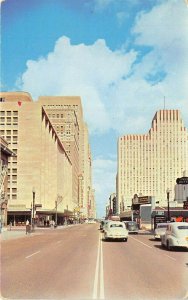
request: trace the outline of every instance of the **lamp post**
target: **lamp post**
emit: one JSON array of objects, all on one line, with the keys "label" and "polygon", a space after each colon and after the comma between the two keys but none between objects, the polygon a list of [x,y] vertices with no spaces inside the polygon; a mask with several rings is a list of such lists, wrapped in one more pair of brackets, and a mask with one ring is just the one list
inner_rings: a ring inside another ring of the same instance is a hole
[{"label": "lamp post", "polygon": [[55,216],[55,227],[57,227],[57,201],[56,199],[55,204],[56,213]]},{"label": "lamp post", "polygon": [[167,213],[168,211],[167,218],[168,222],[170,222],[170,212],[169,201],[169,197],[170,191],[168,187],[166,191],[167,195],[167,206],[168,204],[167,209]]},{"label": "lamp post", "polygon": [[31,212],[31,217],[30,215],[31,221],[30,219],[31,223],[32,226],[32,201],[31,203],[31,210],[30,208]]},{"label": "lamp post", "polygon": [[34,232],[35,222],[35,190],[34,186],[32,190],[33,198],[33,209],[32,214],[33,212],[32,217],[32,228]]}]

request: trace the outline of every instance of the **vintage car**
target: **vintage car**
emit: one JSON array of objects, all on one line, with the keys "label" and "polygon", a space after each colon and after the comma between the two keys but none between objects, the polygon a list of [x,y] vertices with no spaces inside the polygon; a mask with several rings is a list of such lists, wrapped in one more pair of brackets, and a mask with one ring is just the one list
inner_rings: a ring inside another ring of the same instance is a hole
[{"label": "vintage car", "polygon": [[161,239],[161,235],[163,235],[165,233],[168,223],[158,223],[157,226],[154,231],[154,239]]},{"label": "vintage car", "polygon": [[127,229],[129,232],[129,233],[138,234],[139,230],[138,224],[134,221],[127,221],[129,222],[125,222],[127,223],[125,224]]},{"label": "vintage car", "polygon": [[173,247],[184,247],[188,249],[188,223],[186,222],[171,222],[173,223],[168,223],[165,233],[162,235],[161,236],[161,246],[163,247],[167,247],[168,250],[172,250]]},{"label": "vintage car", "polygon": [[109,221],[106,225],[104,229],[104,239],[107,240],[122,240],[127,241],[128,239],[128,230],[126,228],[124,223],[119,221]]}]

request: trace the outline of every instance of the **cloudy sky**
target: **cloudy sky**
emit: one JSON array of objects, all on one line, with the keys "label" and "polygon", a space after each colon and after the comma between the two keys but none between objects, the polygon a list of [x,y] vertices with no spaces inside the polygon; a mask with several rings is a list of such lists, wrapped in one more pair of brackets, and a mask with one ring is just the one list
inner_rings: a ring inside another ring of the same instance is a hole
[{"label": "cloudy sky", "polygon": [[96,193],[98,216],[104,216],[105,205],[111,193],[115,192],[116,163],[117,151],[117,140],[119,136],[131,133],[143,134],[148,132],[153,117],[156,111],[164,108],[164,96],[166,109],[180,109],[186,126],[188,127],[188,8],[186,0],[34,0],[30,1],[22,0],[1,0],[1,91],[8,91],[22,90],[30,93],[35,101],[40,95],[78,95],[82,98],[84,117],[88,125],[89,129],[93,160],[93,182]]}]

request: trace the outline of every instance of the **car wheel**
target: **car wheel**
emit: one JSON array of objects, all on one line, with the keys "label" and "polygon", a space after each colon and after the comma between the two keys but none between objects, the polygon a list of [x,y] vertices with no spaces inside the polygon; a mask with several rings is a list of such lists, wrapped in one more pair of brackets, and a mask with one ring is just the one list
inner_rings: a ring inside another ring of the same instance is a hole
[{"label": "car wheel", "polygon": [[126,243],[128,239],[126,238],[124,240]]},{"label": "car wheel", "polygon": [[167,248],[169,251],[172,250],[172,246],[171,248],[169,241],[167,239]]}]

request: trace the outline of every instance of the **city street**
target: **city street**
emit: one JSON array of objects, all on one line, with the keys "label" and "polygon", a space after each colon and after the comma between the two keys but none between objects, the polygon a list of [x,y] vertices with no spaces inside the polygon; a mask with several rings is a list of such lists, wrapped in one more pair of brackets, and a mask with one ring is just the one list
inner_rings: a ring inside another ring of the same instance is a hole
[{"label": "city street", "polygon": [[107,299],[111,300],[134,299],[188,299],[188,254],[186,250],[182,250],[168,251],[161,248],[160,241],[154,241],[152,235],[146,231],[142,231],[137,235],[129,235],[128,242],[102,241],[102,234],[99,229],[99,223],[95,224],[85,224],[72,226],[65,228],[61,228],[45,230],[38,230],[36,234],[29,235],[9,240],[3,240],[1,244],[1,293],[3,298],[13,299]]}]

